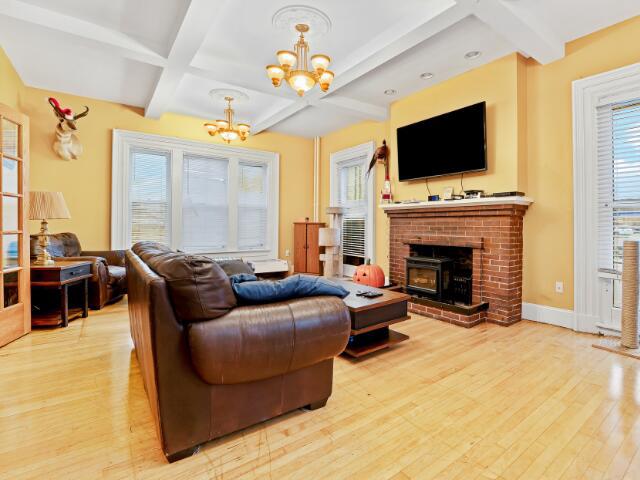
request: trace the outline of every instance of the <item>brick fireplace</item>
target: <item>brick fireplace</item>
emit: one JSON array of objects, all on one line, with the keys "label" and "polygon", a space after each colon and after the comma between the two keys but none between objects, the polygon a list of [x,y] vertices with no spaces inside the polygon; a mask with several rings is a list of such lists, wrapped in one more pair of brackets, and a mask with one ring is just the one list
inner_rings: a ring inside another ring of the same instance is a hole
[{"label": "brick fireplace", "polygon": [[415,294],[409,305],[410,311],[465,327],[471,327],[486,321],[505,326],[518,322],[521,318],[522,290],[523,217],[531,201],[525,197],[495,197],[448,202],[440,202],[412,204],[391,204],[383,207],[390,220],[389,272],[391,282],[407,287],[407,257],[423,258],[426,253],[438,258],[455,258],[454,252],[467,252],[463,274],[457,273],[464,280],[471,283],[470,302],[462,302],[459,295],[455,301],[437,301],[432,297]]}]

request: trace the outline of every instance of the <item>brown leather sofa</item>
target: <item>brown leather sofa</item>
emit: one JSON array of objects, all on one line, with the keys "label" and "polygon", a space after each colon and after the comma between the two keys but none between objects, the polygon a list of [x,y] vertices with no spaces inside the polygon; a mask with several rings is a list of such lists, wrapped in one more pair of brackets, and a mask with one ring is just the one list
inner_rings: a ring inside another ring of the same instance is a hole
[{"label": "brown leather sofa", "polygon": [[[92,277],[89,281],[89,306],[93,309],[101,309],[107,304],[120,300],[127,292],[127,286],[124,250],[98,251],[83,251],[77,237],[74,233],[66,232],[65,233],[51,234],[49,238],[50,243],[48,251],[54,259],[67,260],[92,261],[91,269]],[[31,235],[30,242],[31,249],[30,253],[32,258],[36,257],[40,248],[38,244],[38,235]]]},{"label": "brown leather sofa", "polygon": [[194,454],[202,443],[302,407],[313,409],[324,406],[332,391],[333,358],[344,350],[350,333],[349,313],[342,300],[335,297],[311,297],[264,305],[238,306],[228,277],[216,263],[204,257],[175,252],[163,245],[151,242],[140,242],[126,254],[131,332],[163,451],[170,462]]}]

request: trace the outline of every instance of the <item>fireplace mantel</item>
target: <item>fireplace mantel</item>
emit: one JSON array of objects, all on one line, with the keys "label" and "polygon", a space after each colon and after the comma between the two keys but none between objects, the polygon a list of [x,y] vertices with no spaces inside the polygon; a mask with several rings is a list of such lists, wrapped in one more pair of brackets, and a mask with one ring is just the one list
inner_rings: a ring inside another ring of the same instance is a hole
[{"label": "fireplace mantel", "polygon": [[397,211],[434,209],[483,206],[500,206],[519,205],[528,206],[534,202],[530,197],[518,196],[513,196],[509,197],[488,197],[447,201],[445,200],[430,202],[400,203],[382,204],[378,207],[389,213]]}]

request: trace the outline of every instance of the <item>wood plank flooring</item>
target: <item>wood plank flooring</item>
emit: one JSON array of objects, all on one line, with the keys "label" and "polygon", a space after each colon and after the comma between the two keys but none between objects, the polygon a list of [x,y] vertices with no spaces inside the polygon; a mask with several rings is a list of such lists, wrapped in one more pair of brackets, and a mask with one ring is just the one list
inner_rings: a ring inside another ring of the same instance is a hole
[{"label": "wood plank flooring", "polygon": [[67,329],[36,331],[0,350],[0,479],[231,479],[235,478],[368,479],[640,479],[640,361],[591,348],[594,337],[528,321],[506,328],[485,324],[469,330],[417,316],[395,328],[412,338],[392,349],[358,360],[338,358],[335,367],[334,392],[325,408],[312,412],[296,411],[205,445],[199,455],[168,465],[162,457],[130,336],[125,302],[72,322]]}]

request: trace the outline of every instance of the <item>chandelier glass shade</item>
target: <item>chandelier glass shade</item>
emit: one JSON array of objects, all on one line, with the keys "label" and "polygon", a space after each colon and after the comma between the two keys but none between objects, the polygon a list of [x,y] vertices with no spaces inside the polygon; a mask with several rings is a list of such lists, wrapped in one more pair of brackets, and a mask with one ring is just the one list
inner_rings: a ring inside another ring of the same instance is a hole
[{"label": "chandelier glass shade", "polygon": [[244,123],[234,124],[233,122],[234,110],[230,107],[234,97],[227,96],[224,101],[227,101],[227,108],[224,110],[225,114],[225,119],[214,120],[216,121],[203,124],[210,136],[218,135],[227,143],[239,139],[244,142],[250,133],[250,126]]},{"label": "chandelier glass shade", "polygon": [[296,29],[300,34],[298,41],[294,46],[294,51],[284,50],[278,51],[276,55],[280,65],[270,65],[266,66],[268,76],[271,80],[274,87],[279,87],[284,79],[301,97],[318,83],[321,90],[327,92],[334,78],[334,73],[327,69],[331,60],[327,55],[317,54],[310,57],[311,69],[308,68],[309,61],[308,56],[309,46],[304,37],[304,33],[308,32],[309,28],[307,24],[297,24]]}]

